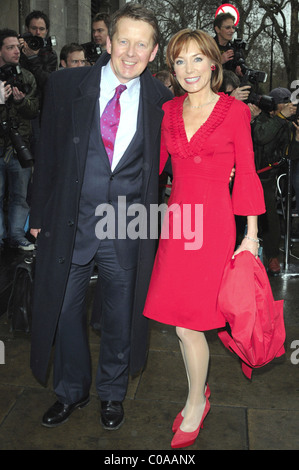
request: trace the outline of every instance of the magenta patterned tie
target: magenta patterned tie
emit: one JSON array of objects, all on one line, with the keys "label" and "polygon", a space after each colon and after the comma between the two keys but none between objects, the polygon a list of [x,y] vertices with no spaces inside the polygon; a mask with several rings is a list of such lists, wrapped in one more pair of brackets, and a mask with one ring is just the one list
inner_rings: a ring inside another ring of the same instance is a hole
[{"label": "magenta patterned tie", "polygon": [[114,148],[115,141],[120,119],[120,96],[123,91],[127,88],[126,85],[119,85],[116,89],[113,97],[107,104],[102,114],[100,121],[102,139],[109,159],[110,166],[112,163]]}]

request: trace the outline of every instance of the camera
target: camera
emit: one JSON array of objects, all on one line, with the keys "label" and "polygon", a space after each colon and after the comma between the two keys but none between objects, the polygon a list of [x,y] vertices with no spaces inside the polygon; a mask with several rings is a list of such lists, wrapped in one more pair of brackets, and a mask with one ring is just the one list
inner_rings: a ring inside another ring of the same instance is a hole
[{"label": "camera", "polygon": [[239,38],[237,38],[233,41],[231,49],[232,48],[234,52],[234,57],[233,57],[231,66],[233,71],[238,66],[240,61],[244,61],[244,58],[246,46],[246,42]]},{"label": "camera", "polygon": [[87,61],[91,64],[95,63],[101,54],[102,52],[101,47],[91,42],[86,43],[82,44],[82,46],[84,49]]},{"label": "camera", "polygon": [[47,48],[51,48],[57,44],[55,35],[50,37],[45,41],[42,37],[33,35],[30,32],[20,35],[20,38],[23,38],[26,42],[27,43],[29,48],[35,51],[46,47]]},{"label": "camera", "polygon": [[234,51],[234,57],[232,61],[232,68],[234,71],[237,66],[240,66],[243,77],[240,84],[240,87],[247,85],[252,85],[251,91],[249,97],[245,102],[254,104],[260,108],[263,112],[269,112],[275,110],[275,103],[273,98],[266,95],[262,95],[258,94],[258,83],[265,83],[267,79],[267,75],[265,72],[248,68],[245,62],[244,56],[244,52],[246,48],[246,42],[239,38],[236,38],[232,44],[232,48]]},{"label": "camera", "polygon": [[10,85],[13,87],[17,87],[22,93],[27,94],[31,91],[31,87],[29,84],[23,83],[20,77],[21,72],[21,68],[17,65],[15,65],[7,64],[1,67],[0,68],[0,81],[5,81],[6,85]]},{"label": "camera", "polygon": [[259,107],[263,111],[268,113],[275,110],[275,103],[274,98],[267,95],[261,95],[257,93],[259,83],[265,83],[267,79],[267,73],[261,71],[248,68],[245,63],[244,59],[240,59],[238,65],[240,65],[241,70],[243,75],[240,86],[243,86],[251,84],[253,87],[247,100],[246,103],[251,103]]},{"label": "camera", "polygon": [[12,145],[17,155],[19,161],[22,167],[23,168],[27,168],[33,166],[33,158],[30,151],[25,144],[22,137],[18,131],[18,126],[17,121],[11,118],[6,121],[2,121],[0,124],[0,132],[1,134],[10,138]]}]

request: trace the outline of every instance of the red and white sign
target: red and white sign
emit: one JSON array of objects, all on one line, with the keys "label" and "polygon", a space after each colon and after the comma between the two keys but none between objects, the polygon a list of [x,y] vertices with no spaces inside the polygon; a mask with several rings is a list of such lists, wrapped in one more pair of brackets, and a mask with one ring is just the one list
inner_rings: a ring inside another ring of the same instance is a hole
[{"label": "red and white sign", "polygon": [[237,8],[231,4],[222,4],[216,11],[215,18],[218,14],[223,13],[231,13],[236,19],[234,25],[235,23],[235,27],[239,22],[240,16]]}]

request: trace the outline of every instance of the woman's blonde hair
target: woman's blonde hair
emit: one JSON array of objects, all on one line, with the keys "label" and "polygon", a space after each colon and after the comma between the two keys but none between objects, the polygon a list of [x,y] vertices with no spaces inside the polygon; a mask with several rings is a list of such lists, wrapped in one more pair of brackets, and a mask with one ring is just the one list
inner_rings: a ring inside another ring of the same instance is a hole
[{"label": "woman's blonde hair", "polygon": [[213,92],[217,93],[222,83],[223,75],[221,61],[221,55],[218,47],[214,39],[210,35],[203,31],[199,30],[184,29],[175,34],[171,39],[167,47],[166,56],[166,60],[168,67],[173,75],[174,69],[174,64],[175,60],[180,54],[182,49],[190,44],[191,41],[195,41],[197,44],[202,54],[212,60],[216,68],[213,70],[211,80],[211,88]]}]

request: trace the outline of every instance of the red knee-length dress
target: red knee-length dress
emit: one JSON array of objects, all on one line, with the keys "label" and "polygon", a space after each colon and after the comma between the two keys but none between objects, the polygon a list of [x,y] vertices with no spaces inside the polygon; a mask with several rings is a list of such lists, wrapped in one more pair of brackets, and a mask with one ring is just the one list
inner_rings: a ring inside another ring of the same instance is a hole
[{"label": "red knee-length dress", "polygon": [[[255,169],[250,126],[250,112],[247,105],[227,95],[219,93],[220,97],[208,119],[188,142],[185,130],[183,116],[183,105],[186,95],[175,98],[163,105],[164,115],[161,140],[161,171],[170,153],[173,171],[173,183],[167,211],[164,218],[160,240],[144,310],[145,316],[163,323],[201,331],[208,330],[225,326],[225,320],[218,307],[217,301],[220,284],[225,266],[232,256],[234,250],[236,234],[234,214],[241,215],[258,215],[265,212],[263,190]],[[229,188],[229,176],[234,165],[236,169],[234,180],[232,197]]]}]

